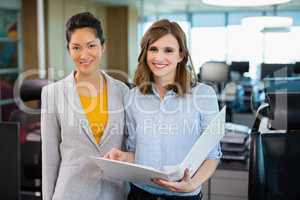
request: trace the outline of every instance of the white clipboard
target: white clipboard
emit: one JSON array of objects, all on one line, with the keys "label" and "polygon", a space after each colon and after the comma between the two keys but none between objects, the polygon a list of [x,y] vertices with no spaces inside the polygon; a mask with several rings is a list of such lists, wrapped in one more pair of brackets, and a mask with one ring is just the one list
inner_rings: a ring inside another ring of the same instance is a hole
[{"label": "white clipboard", "polygon": [[206,158],[209,153],[220,141],[225,134],[225,122],[226,108],[224,107],[215,117],[210,123],[204,131],[199,137],[185,158],[179,165],[169,166],[164,166],[163,169],[165,170],[158,170],[147,166],[119,161],[111,160],[99,157],[91,157],[93,160],[99,167],[102,173],[103,178],[108,179],[127,181],[134,182],[138,182],[151,185],[156,185],[150,179],[156,178],[160,178],[171,181],[178,181],[183,177],[185,168],[188,168],[192,177],[201,165]]}]

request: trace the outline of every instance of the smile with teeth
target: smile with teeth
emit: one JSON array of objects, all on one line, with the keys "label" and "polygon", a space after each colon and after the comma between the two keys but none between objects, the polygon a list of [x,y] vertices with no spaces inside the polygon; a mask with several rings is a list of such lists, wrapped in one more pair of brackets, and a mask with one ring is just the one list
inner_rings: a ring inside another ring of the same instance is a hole
[{"label": "smile with teeth", "polygon": [[84,60],[79,62],[81,63],[79,64],[84,65],[90,65],[92,62],[92,60]]},{"label": "smile with teeth", "polygon": [[159,69],[164,68],[168,66],[167,64],[157,63],[153,63],[153,65],[157,68],[161,68]]}]

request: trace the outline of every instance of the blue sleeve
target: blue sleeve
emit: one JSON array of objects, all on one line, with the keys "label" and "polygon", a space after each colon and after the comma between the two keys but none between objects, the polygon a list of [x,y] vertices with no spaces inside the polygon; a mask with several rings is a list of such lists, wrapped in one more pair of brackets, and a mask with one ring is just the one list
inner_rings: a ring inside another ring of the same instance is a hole
[{"label": "blue sleeve", "polygon": [[220,144],[217,144],[210,152],[207,157],[206,159],[213,160],[217,160],[221,158],[222,156],[221,147],[220,149]]},{"label": "blue sleeve", "polygon": [[[200,112],[201,120],[201,131],[204,131],[210,122],[216,115],[219,111],[218,100],[215,92],[213,88],[209,86],[206,85],[203,87],[198,91],[197,90],[198,97],[200,94],[201,98],[201,102],[200,100],[199,103],[198,108],[200,108]],[[220,159],[222,155],[220,144],[217,144],[210,152],[207,157],[206,159],[210,159],[215,160]]]}]

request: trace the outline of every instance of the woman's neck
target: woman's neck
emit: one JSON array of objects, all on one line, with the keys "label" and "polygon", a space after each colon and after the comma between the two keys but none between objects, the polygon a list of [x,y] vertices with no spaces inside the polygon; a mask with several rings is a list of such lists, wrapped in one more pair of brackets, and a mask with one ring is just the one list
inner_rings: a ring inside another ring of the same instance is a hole
[{"label": "woman's neck", "polygon": [[159,77],[155,77],[154,80],[154,84],[156,89],[157,89],[161,100],[163,100],[164,97],[166,92],[167,92],[166,86],[170,84],[174,84],[175,80],[175,76],[174,78],[168,78],[170,79]]},{"label": "woman's neck", "polygon": [[80,93],[81,94],[85,96],[93,96],[97,95],[97,94],[100,89],[100,84],[98,83],[101,83],[103,79],[102,74],[97,72],[97,71],[93,73],[89,74],[85,74],[81,73],[78,71],[77,70],[75,76],[76,84]]}]

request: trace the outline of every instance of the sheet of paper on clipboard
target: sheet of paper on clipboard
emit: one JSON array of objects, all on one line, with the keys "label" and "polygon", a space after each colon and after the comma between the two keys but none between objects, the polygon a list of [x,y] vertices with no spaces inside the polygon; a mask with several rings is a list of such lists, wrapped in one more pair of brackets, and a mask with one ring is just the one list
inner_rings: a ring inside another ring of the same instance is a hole
[{"label": "sheet of paper on clipboard", "polygon": [[99,167],[102,172],[103,178],[110,179],[120,180],[134,182],[139,182],[151,185],[155,185],[150,179],[156,178],[160,178],[165,179],[171,181],[175,181],[179,180],[183,177],[185,168],[188,168],[191,175],[193,175],[201,165],[206,158],[209,153],[221,140],[225,133],[225,113],[226,108],[224,107],[215,117],[209,124],[202,134],[199,137],[185,158],[179,165],[169,166],[164,166],[163,169],[165,170],[158,170],[147,166],[130,163],[119,161],[111,160],[99,157],[91,157],[93,160]]}]

